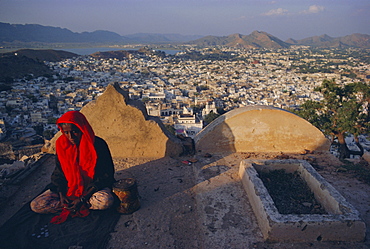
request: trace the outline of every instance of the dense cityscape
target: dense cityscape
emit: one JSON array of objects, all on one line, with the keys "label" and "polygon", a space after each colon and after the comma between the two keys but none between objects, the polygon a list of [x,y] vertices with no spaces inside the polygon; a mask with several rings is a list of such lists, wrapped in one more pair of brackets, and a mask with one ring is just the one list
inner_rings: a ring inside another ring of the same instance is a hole
[{"label": "dense cityscape", "polygon": [[11,91],[0,92],[0,139],[12,142],[13,147],[30,146],[43,143],[44,139],[50,139],[56,132],[55,119],[68,110],[79,110],[104,92],[108,84],[116,83],[129,92],[131,98],[143,101],[149,115],[159,116],[164,124],[176,134],[193,137],[210,121],[209,116],[215,117],[235,108],[251,105],[268,105],[286,109],[294,109],[308,100],[320,100],[323,96],[313,90],[325,79],[333,79],[341,85],[359,81],[366,82],[370,80],[370,63],[366,60],[368,51],[353,48],[345,49],[325,49],[319,50],[301,46],[278,50],[258,49],[248,50],[222,47],[198,48],[187,46],[172,55],[157,50],[146,48],[147,53],[133,53],[124,59],[110,58],[106,59],[90,56],[81,56],[59,62],[46,62],[55,74],[37,78],[29,77],[18,79],[13,83]]}]

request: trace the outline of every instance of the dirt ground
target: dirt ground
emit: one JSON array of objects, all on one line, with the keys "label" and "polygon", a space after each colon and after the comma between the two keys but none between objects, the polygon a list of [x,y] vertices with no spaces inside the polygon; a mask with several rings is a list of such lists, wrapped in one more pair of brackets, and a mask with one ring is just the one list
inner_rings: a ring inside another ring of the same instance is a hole
[{"label": "dirt ground", "polygon": [[[138,211],[130,215],[122,215],[111,237],[108,248],[264,248],[268,249],[295,248],[370,248],[370,243],[368,239],[370,234],[370,186],[357,178],[355,172],[344,168],[342,163],[330,154],[324,153],[299,155],[239,153],[228,155],[207,155],[200,154],[190,157],[151,159],[126,158],[120,159],[114,159],[116,168],[116,180],[127,177],[133,177],[137,180],[140,197],[141,207]],[[238,170],[240,161],[247,158],[266,159],[286,159],[293,158],[306,160],[358,210],[367,227],[365,242],[320,242],[316,241],[301,243],[267,243],[263,239],[247,197],[242,189],[238,174]],[[0,225],[34,197],[49,183],[51,173],[54,167],[54,159],[52,155],[20,184],[16,185],[3,186],[0,190],[0,199],[6,200],[4,205],[0,206]],[[191,165],[183,162],[190,159],[194,161]]]}]

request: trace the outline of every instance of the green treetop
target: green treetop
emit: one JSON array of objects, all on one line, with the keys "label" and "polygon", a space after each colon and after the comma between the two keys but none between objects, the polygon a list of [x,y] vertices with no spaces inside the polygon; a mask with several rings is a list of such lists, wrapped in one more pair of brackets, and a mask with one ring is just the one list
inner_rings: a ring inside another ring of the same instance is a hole
[{"label": "green treetop", "polygon": [[[348,158],[352,154],[363,155],[363,149],[358,139],[359,135],[368,133],[370,128],[369,124],[370,118],[369,112],[370,100],[370,86],[364,83],[351,83],[343,86],[339,85],[333,80],[324,80],[321,86],[315,89],[315,91],[321,92],[323,96],[323,100],[319,101],[314,101],[310,100],[304,103],[296,113],[310,122],[319,129],[326,135],[331,136],[333,140],[338,138],[340,159]],[[359,147],[360,151],[350,151],[345,141],[345,137],[349,134],[354,134],[356,145]]]}]

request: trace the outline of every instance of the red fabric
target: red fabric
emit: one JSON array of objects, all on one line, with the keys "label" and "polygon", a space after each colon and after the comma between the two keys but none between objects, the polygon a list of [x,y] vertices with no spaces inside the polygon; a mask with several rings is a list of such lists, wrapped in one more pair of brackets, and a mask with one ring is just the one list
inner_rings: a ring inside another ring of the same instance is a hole
[{"label": "red fabric", "polygon": [[63,208],[62,212],[58,215],[53,217],[50,222],[54,224],[60,224],[66,221],[71,214],[71,217],[86,217],[90,212],[88,208],[84,205],[82,205],[80,209],[80,210],[75,213],[73,213],[69,210],[65,208]]},{"label": "red fabric", "polygon": [[63,133],[60,123],[70,123],[76,125],[82,132],[81,140],[78,146],[71,143],[67,137],[63,134],[56,141],[56,152],[64,174],[68,183],[67,197],[78,198],[84,195],[86,190],[86,186],[93,180],[95,172],[95,168],[97,157],[96,151],[94,145],[95,135],[92,128],[83,114],[77,111],[69,111],[60,117],[57,121],[60,131]]}]

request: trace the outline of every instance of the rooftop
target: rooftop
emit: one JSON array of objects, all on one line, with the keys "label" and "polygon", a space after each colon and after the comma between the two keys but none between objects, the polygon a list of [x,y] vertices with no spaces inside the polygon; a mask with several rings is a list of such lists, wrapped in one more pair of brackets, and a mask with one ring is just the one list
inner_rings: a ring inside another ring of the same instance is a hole
[{"label": "rooftop", "polygon": [[[268,243],[264,241],[248,199],[243,189],[238,173],[240,161],[247,158],[267,159],[271,158],[278,159],[294,158],[307,160],[313,164],[316,170],[346,198],[359,212],[367,227],[367,237],[369,236],[370,218],[370,200],[369,196],[370,186],[357,180],[350,172],[338,172],[340,163],[336,158],[328,153],[319,153],[300,155],[273,153],[268,154],[242,153],[204,155],[200,153],[190,157],[165,157],[160,159],[136,158],[114,159],[116,170],[116,180],[132,175],[136,179],[140,196],[141,208],[132,214],[121,216],[110,238],[108,248],[271,248],[370,248],[370,242],[325,242],[315,241],[304,243]],[[54,167],[54,156],[48,154],[43,162],[19,185],[10,185],[0,193],[2,197],[4,191],[13,193],[8,199],[6,204],[0,208],[0,225],[40,192],[50,180],[50,175]],[[198,160],[190,165],[182,162],[191,159]]]}]

